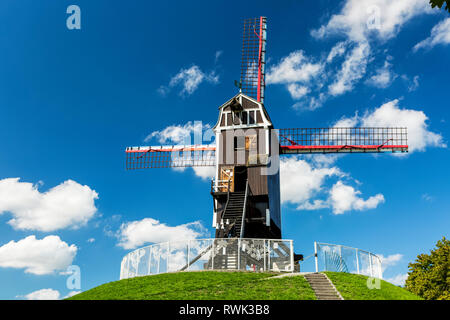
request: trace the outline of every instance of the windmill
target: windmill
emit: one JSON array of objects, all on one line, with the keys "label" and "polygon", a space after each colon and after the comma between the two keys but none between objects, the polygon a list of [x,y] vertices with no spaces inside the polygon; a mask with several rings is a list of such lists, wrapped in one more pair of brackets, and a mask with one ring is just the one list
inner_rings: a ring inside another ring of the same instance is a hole
[{"label": "windmill", "polygon": [[211,182],[211,193],[213,200],[213,223],[216,238],[242,238],[281,239],[281,227],[279,157],[300,154],[359,153],[408,152],[407,137],[407,128],[392,127],[386,128],[343,128],[339,127],[323,128],[307,128],[275,129],[264,104],[265,85],[266,17],[261,17],[254,19],[244,19],[243,41],[240,80],[238,84],[239,93],[220,106],[218,120],[213,128],[216,144],[208,145],[147,146],[126,148],[126,169],[162,168],[173,167],[196,167],[211,166],[215,168],[215,177]]}]

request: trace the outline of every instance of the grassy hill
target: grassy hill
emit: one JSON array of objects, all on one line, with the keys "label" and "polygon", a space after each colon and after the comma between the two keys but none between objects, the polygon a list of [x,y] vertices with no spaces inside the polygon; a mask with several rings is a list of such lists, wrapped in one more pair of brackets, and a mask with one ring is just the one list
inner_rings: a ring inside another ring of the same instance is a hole
[{"label": "grassy hill", "polygon": [[[205,272],[184,272],[163,274],[122,280],[105,284],[71,297],[69,300],[180,300],[188,299],[194,300],[316,300],[315,295],[309,284],[303,276],[276,278],[270,278],[278,274],[273,273],[227,272],[203,271]],[[419,299],[417,297],[403,289],[383,281],[380,290],[369,290],[365,284],[367,277],[349,274],[333,273],[327,273],[345,299]]]},{"label": "grassy hill", "polygon": [[335,286],[345,300],[422,300],[421,298],[402,288],[385,281],[381,280],[380,285],[380,289],[369,289],[367,286],[367,276],[346,273],[334,272],[325,272],[325,273]]}]

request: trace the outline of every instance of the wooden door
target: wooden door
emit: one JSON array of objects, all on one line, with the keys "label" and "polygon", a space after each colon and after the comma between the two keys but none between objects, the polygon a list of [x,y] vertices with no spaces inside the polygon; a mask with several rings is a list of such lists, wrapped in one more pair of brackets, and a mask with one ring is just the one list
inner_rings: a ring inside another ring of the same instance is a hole
[{"label": "wooden door", "polygon": [[[234,192],[234,167],[222,167],[220,173],[220,178],[219,191],[222,192],[228,192],[228,185],[230,186],[230,192]],[[228,180],[230,181],[229,184],[228,184]]]}]

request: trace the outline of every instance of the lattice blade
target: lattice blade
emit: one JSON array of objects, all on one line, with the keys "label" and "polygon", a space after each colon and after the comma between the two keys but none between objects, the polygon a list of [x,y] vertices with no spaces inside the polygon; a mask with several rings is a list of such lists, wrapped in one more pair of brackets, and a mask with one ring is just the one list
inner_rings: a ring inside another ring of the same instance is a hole
[{"label": "lattice blade", "polygon": [[215,166],[216,162],[215,153],[216,148],[215,145],[192,145],[190,146],[157,146],[135,147],[128,147],[126,150],[126,169],[133,169],[158,168],[183,167],[194,167]]},{"label": "lattice blade", "polygon": [[266,28],[266,17],[260,17],[258,18],[244,20],[243,41],[241,63],[241,79],[242,92],[260,102],[264,103],[265,79]]},{"label": "lattice blade", "polygon": [[305,128],[283,129],[278,129],[280,144],[280,154],[320,153],[324,153],[361,152],[365,153],[390,152],[408,152],[407,137],[407,128],[401,127],[379,128],[334,128]]}]

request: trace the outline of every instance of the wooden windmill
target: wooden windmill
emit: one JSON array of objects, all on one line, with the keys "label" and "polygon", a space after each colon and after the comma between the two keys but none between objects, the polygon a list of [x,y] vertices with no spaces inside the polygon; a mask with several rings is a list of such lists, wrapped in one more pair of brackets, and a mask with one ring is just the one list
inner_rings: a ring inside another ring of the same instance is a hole
[{"label": "wooden windmill", "polygon": [[275,129],[264,104],[265,86],[266,17],[244,20],[243,42],[241,68],[240,92],[219,107],[218,121],[214,127],[215,145],[154,146],[128,147],[126,151],[126,169],[177,167],[215,166],[215,177],[211,183],[211,193],[214,205],[213,226],[216,230],[216,238],[240,238],[281,239],[280,185],[279,170],[279,155],[330,153],[359,153],[408,152],[407,128],[342,128],[338,127],[326,128],[311,128]]}]

